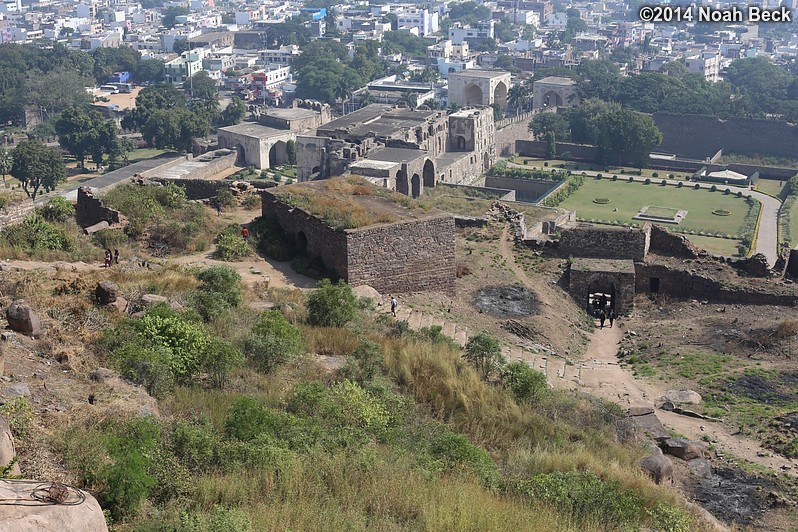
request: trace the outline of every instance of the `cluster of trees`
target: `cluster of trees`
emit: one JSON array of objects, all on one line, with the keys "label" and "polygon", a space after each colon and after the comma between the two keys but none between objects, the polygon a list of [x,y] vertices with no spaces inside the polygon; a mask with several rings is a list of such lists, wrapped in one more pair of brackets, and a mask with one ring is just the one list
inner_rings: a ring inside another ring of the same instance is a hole
[{"label": "cluster of trees", "polygon": [[10,174],[20,181],[24,190],[28,196],[35,200],[36,196],[42,188],[47,192],[51,191],[61,182],[66,180],[66,168],[61,154],[58,149],[49,147],[37,140],[20,141],[11,152],[3,155],[6,164],[11,160]]},{"label": "cluster of trees", "polygon": [[0,122],[19,121],[23,118],[25,109],[32,109],[41,113],[43,118],[52,117],[70,106],[90,103],[90,95],[86,92],[85,87],[105,82],[110,74],[116,71],[129,71],[136,82],[158,82],[163,80],[164,74],[163,62],[159,60],[141,60],[139,52],[128,47],[112,48],[99,48],[90,53],[78,50],[70,50],[57,42],[52,47],[42,48],[35,45],[6,44],[0,47]]},{"label": "cluster of trees", "polygon": [[528,126],[535,136],[546,140],[549,145],[549,151],[553,153],[556,140],[569,140],[579,143],[596,145],[598,149],[598,162],[605,164],[631,161],[640,166],[644,165],[650,151],[661,143],[662,135],[651,117],[619,105],[593,98],[584,101],[581,106],[570,109],[568,113],[541,113],[535,116]]},{"label": "cluster of trees", "polygon": [[778,116],[790,121],[798,121],[798,78],[786,68],[771,63],[765,58],[747,58],[734,61],[728,69],[725,81],[715,83],[707,81],[701,74],[690,74],[682,61],[673,61],[665,65],[661,72],[649,72],[634,76],[622,77],[615,61],[627,62],[632,60],[634,53],[630,48],[616,50],[609,60],[586,60],[573,70],[561,68],[543,69],[536,73],[532,81],[551,75],[570,77],[577,81],[580,99],[597,98],[645,113],[664,112],[680,114],[698,114],[716,116],[721,118]]},{"label": "cluster of trees", "polygon": [[91,156],[93,162],[98,165],[102,163],[104,155],[108,155],[113,160],[123,156],[130,148],[129,144],[121,140],[117,134],[117,128],[113,121],[107,120],[97,111],[89,110],[84,106],[74,106],[68,108],[63,112],[55,123],[55,129],[58,135],[60,145],[77,159],[81,167],[85,167],[85,160],[87,156]]},{"label": "cluster of trees", "polygon": [[136,107],[127,113],[122,120],[122,128],[129,130],[139,130],[149,145],[162,149],[172,149],[180,151],[190,151],[193,138],[206,136],[212,125],[217,126],[232,125],[240,122],[246,112],[246,105],[237,97],[233,97],[230,104],[223,110],[219,109],[218,90],[214,81],[204,71],[196,74],[184,87],[191,97],[188,101],[182,93],[172,85],[164,84],[147,87],[140,91],[136,99]]},{"label": "cluster of trees", "polygon": [[374,79],[385,72],[386,65],[378,56],[378,43],[371,41],[365,41],[358,44],[353,58],[351,60],[346,49],[340,42],[316,40],[304,47],[302,55],[294,61],[293,69],[296,73],[297,83],[297,97],[314,99],[329,102],[348,99],[354,91],[368,81]]}]

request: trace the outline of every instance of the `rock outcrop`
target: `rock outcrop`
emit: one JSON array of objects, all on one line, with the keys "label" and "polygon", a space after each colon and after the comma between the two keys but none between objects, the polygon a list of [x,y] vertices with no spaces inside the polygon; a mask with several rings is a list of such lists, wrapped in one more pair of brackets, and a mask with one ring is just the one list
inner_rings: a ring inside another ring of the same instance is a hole
[{"label": "rock outcrop", "polygon": [[704,443],[675,438],[665,438],[661,440],[660,444],[664,453],[688,461],[699,458],[707,458],[709,454]]},{"label": "rock outcrop", "polygon": [[[108,530],[102,510],[96,499],[90,494],[77,489],[47,482],[24,480],[0,480],[0,499],[7,501],[0,506],[0,530],[19,532],[107,532]],[[10,504],[15,499],[25,504]]]},{"label": "rock outcrop", "polygon": [[98,303],[102,305],[107,305],[116,301],[120,294],[120,289],[115,283],[108,281],[100,281],[95,288],[95,296]]},{"label": "rock outcrop", "polygon": [[16,300],[7,308],[7,320],[11,329],[18,332],[31,336],[40,336],[42,332],[40,320],[38,316],[24,300]]},{"label": "rock outcrop", "polygon": [[[16,454],[13,437],[9,424],[6,418],[0,415],[0,469],[7,467],[12,462],[16,456]],[[21,474],[19,465],[15,463],[10,470],[11,475],[17,476]]]},{"label": "rock outcrop", "polygon": [[673,464],[669,458],[660,453],[644,457],[640,462],[640,467],[656,484],[671,484],[673,481]]}]

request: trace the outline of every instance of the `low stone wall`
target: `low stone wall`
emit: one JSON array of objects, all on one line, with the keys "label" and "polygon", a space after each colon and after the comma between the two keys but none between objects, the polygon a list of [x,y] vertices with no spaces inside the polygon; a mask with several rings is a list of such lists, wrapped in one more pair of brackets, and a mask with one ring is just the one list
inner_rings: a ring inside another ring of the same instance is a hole
[{"label": "low stone wall", "polygon": [[580,226],[562,230],[558,248],[560,253],[565,256],[607,259],[629,259],[637,261],[644,261],[649,250],[651,234],[651,224],[645,224],[641,229],[603,228],[592,226]]},{"label": "low stone wall", "polygon": [[266,219],[276,222],[299,249],[311,256],[321,257],[327,267],[335,271],[341,278],[348,280],[349,276],[347,258],[346,234],[342,231],[337,231],[329,227],[319,219],[299,208],[294,207],[285,203],[268,191],[263,191],[262,196],[262,216]]},{"label": "low stone wall", "polygon": [[401,293],[417,291],[439,291],[454,294],[456,277],[455,254],[455,223],[452,215],[442,214],[431,218],[394,223],[346,231],[348,272],[348,282],[354,286],[365,284],[370,285],[382,293]]},{"label": "low stone wall", "polygon": [[84,228],[105,221],[111,224],[116,224],[120,222],[120,215],[118,211],[105,207],[100,199],[95,197],[89,187],[80,187],[77,192],[77,202],[75,208],[76,223]]},{"label": "low stone wall", "polygon": [[682,258],[697,258],[702,251],[685,237],[681,235],[673,233],[663,228],[653,224],[651,228],[650,245],[649,250],[660,255]]},{"label": "low stone wall", "polygon": [[[202,166],[192,171],[182,179],[194,179],[198,180],[207,179],[217,174],[234,166],[237,158],[237,153],[234,151],[229,154],[216,157]],[[213,152],[207,153],[194,161],[200,161],[202,158],[207,157]]]},{"label": "low stone wall", "polygon": [[517,201],[531,202],[535,202],[545,195],[551,190],[559,186],[562,182],[555,181],[528,179],[486,175],[485,178],[485,187],[492,188],[514,190]]},{"label": "low stone wall", "polygon": [[528,129],[529,118],[516,121],[514,120],[499,129],[497,128],[494,135],[494,147],[496,156],[506,157],[512,154],[517,150],[516,146],[518,141],[524,141],[530,138],[530,133]]},{"label": "low stone wall", "polygon": [[[569,160],[584,161],[594,162],[596,158],[596,146],[558,142],[556,144],[556,153],[558,156],[569,151]],[[546,142],[542,141],[526,140],[517,140],[515,144],[515,152],[521,156],[525,156],[539,158],[544,158],[546,154]]]},{"label": "low stone wall", "polygon": [[[617,313],[622,314],[629,312],[633,309],[636,284],[636,274],[630,261],[625,268],[619,268],[615,271],[600,271],[590,268],[579,268],[579,261],[575,261],[574,265],[569,269],[568,290],[570,294],[578,304],[587,306],[588,300],[588,295],[591,291],[606,293],[614,293],[615,297],[614,308]],[[606,261],[612,263],[618,263],[622,261]]]},{"label": "low stone wall", "polygon": [[722,303],[737,304],[770,305],[793,306],[798,304],[798,295],[780,294],[757,290],[753,288],[730,288],[724,286],[716,280],[682,270],[678,270],[662,265],[653,265],[641,263],[635,263],[636,277],[636,293],[663,293],[674,297],[696,299],[704,299]]},{"label": "low stone wall", "polygon": [[10,205],[0,211],[0,229],[1,229],[9,225],[13,225],[19,223],[28,215],[34,211],[35,207],[33,201],[29,199],[24,200],[24,201]]},{"label": "low stone wall", "polygon": [[510,189],[465,185],[461,185],[442,183],[438,186],[441,186],[459,189],[472,190],[486,195],[490,195],[491,199],[495,199],[503,201],[516,201],[516,191]]}]

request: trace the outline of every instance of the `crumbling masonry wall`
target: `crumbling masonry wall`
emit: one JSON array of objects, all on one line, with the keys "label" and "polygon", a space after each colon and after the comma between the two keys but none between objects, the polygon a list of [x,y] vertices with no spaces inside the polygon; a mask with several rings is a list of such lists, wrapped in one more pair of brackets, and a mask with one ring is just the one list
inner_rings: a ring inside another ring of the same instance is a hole
[{"label": "crumbling masonry wall", "polygon": [[641,229],[624,228],[603,228],[592,226],[580,226],[562,230],[559,245],[560,254],[578,257],[608,259],[630,259],[636,261],[644,261],[649,250],[651,234],[651,224],[645,224]]},{"label": "crumbling masonry wall", "polygon": [[453,293],[455,289],[456,268],[455,263],[455,219],[448,214],[431,218],[394,223],[346,231],[347,241],[348,282],[354,286],[368,284],[383,293],[400,293],[414,291],[437,291]]},{"label": "crumbling masonry wall", "polygon": [[116,224],[120,222],[120,215],[118,211],[105,207],[100,199],[95,197],[88,187],[80,187],[77,192],[77,201],[75,209],[76,221],[81,227],[88,227],[106,220],[109,224]]}]

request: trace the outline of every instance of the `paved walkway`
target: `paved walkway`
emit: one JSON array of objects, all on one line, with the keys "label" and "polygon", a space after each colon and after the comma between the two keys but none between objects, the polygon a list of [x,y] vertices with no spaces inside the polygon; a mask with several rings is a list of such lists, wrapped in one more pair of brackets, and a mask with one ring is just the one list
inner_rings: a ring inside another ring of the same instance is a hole
[{"label": "paved walkway", "polygon": [[[724,185],[709,183],[699,183],[700,189],[709,189],[713,186],[728,188],[734,193],[741,191],[746,195],[750,195],[761,202],[762,208],[761,218],[756,238],[755,253],[762,253],[767,259],[769,265],[773,266],[777,260],[778,252],[778,214],[782,204],[778,199],[758,191],[752,190],[747,187],[740,187],[732,185]],[[627,181],[630,177],[636,182],[645,182],[646,177],[626,174],[610,174],[617,175],[619,180]],[[589,170],[580,171],[588,177],[594,177],[601,172],[606,177],[608,173]],[[518,164],[508,161],[508,166],[520,168],[529,169],[527,165]],[[670,185],[675,185],[681,181],[672,179],[664,179]],[[660,184],[663,178],[651,178],[652,183]],[[694,187],[696,182],[682,181],[687,186]]]},{"label": "paved walkway", "polygon": [[43,205],[50,197],[57,196],[61,196],[73,201],[77,201],[77,189],[83,186],[88,186],[94,189],[101,190],[108,187],[129,179],[135,174],[140,174],[166,164],[177,159],[185,159],[185,155],[164,154],[156,157],[139,161],[83,182],[73,182],[62,188],[50,193],[39,195],[36,200],[36,205]]}]

